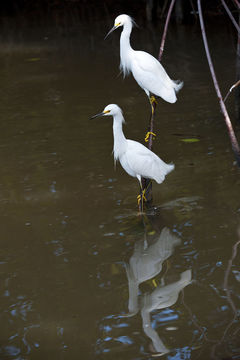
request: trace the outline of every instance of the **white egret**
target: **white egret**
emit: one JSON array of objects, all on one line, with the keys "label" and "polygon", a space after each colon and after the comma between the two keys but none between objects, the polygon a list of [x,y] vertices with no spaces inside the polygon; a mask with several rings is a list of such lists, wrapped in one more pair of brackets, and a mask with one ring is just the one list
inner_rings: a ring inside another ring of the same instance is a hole
[{"label": "white egret", "polygon": [[130,36],[134,22],[132,18],[125,14],[123,14],[118,16],[115,20],[113,28],[108,33],[105,38],[116,29],[123,26],[123,28],[120,39],[120,69],[122,70],[124,77],[130,72],[132,72],[133,76],[140,87],[144,90],[148,97],[152,107],[152,112],[154,112],[153,103],[156,102],[154,95],[162,98],[169,103],[175,103],[177,99],[175,94],[183,87],[183,82],[171,80],[170,78],[161,64],[158,60],[148,53],[143,51],[137,51],[132,48],[130,42]]},{"label": "white egret", "polygon": [[129,174],[129,175],[138,179],[141,189],[141,195],[138,196],[138,204],[145,199],[145,193],[146,189],[142,190],[141,177],[155,180],[159,184],[163,182],[166,175],[174,169],[174,164],[167,164],[157,156],[157,155],[140,143],[132,140],[126,139],[122,129],[122,125],[125,121],[120,107],[115,104],[110,104],[100,113],[93,116],[93,118],[100,116],[113,116],[113,130],[114,144],[113,151],[115,163],[118,159],[124,170]]}]

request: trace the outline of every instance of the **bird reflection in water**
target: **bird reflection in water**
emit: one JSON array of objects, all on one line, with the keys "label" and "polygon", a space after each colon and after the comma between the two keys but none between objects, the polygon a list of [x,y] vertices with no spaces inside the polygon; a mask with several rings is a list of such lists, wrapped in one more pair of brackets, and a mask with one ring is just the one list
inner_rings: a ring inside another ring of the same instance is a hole
[{"label": "bird reflection in water", "polygon": [[148,244],[146,232],[143,240],[136,242],[133,254],[130,259],[128,264],[126,264],[126,269],[128,281],[129,289],[129,302],[128,306],[129,310],[129,315],[133,315],[137,313],[139,309],[138,306],[138,297],[139,285],[144,282],[155,277],[161,272],[162,268],[163,262],[169,258],[173,252],[175,246],[180,244],[180,239],[171,233],[170,230],[165,227],[155,238],[155,242],[150,245]]},{"label": "bird reflection in water", "polygon": [[142,320],[142,324],[144,332],[152,341],[154,352],[161,354],[165,354],[170,351],[163,343],[156,330],[153,329],[151,322],[151,312],[158,309],[163,309],[171,306],[175,304],[178,298],[180,291],[191,282],[191,270],[187,270],[181,273],[179,280],[169,284],[165,284],[164,276],[162,276],[160,283],[151,293],[144,293],[140,298],[139,293],[139,286],[140,284],[157,276],[162,271],[163,262],[171,256],[174,250],[174,247],[180,244],[181,240],[168,229],[165,226],[160,233],[155,237],[154,242],[148,243],[147,234],[145,233],[145,238],[137,242],[136,242],[133,254],[130,259],[128,264],[126,264],[126,268],[129,290],[129,296],[128,307],[129,313],[125,316],[134,316],[140,309]]},{"label": "bird reflection in water", "polygon": [[151,294],[144,294],[142,301],[141,315],[143,323],[143,329],[145,333],[152,341],[154,349],[159,353],[165,354],[170,350],[166,348],[156,332],[151,325],[151,320],[150,313],[155,310],[165,309],[163,308],[169,307],[175,304],[178,298],[179,292],[191,282],[191,270],[186,270],[180,274],[180,280],[177,281],[168,285],[163,286],[159,285]]}]

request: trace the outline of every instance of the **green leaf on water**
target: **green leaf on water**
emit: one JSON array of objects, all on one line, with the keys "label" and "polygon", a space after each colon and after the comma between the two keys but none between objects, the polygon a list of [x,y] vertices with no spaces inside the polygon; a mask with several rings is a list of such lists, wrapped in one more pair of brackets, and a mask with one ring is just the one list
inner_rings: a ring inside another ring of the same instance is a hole
[{"label": "green leaf on water", "polygon": [[120,270],[119,272],[119,269],[117,265],[113,263],[112,265],[111,263],[111,274],[114,275],[119,274]]},{"label": "green leaf on water", "polygon": [[35,62],[40,60],[40,58],[27,58],[29,59],[25,59],[30,62]]},{"label": "green leaf on water", "polygon": [[199,139],[195,138],[188,138],[184,139],[180,139],[180,141],[187,143],[194,143],[200,141]]},{"label": "green leaf on water", "polygon": [[157,232],[153,230],[153,231],[148,232],[148,235],[153,235]]}]

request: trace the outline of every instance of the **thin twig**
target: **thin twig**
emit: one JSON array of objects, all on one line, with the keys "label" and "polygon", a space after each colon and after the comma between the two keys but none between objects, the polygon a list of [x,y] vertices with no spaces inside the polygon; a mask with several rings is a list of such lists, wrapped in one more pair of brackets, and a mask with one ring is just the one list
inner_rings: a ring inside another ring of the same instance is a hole
[{"label": "thin twig", "polygon": [[204,22],[202,12],[201,4],[201,0],[197,0],[198,8],[200,23],[205,50],[210,70],[217,95],[220,105],[224,118],[228,131],[233,151],[235,155],[237,162],[240,168],[240,150],[239,145],[232,126],[226,107],[223,101],[222,95],[220,90],[216,76],[211,57],[209,50],[208,43],[205,30]]},{"label": "thin twig", "polygon": [[224,101],[224,104],[225,102],[232,91],[233,90],[240,85],[240,80],[239,80],[232,86],[231,87],[227,93],[223,101]]},{"label": "thin twig", "polygon": [[163,17],[167,6],[168,0],[165,0],[164,2],[160,16],[161,19]]},{"label": "thin twig", "polygon": [[[237,41],[236,56],[236,80],[239,80],[240,78],[240,34],[238,33]],[[238,123],[240,120],[240,102],[239,100],[240,96],[240,92],[239,87],[235,92],[235,110]],[[240,13],[239,11],[238,18],[238,22],[240,26]]]},{"label": "thin twig", "polygon": [[238,8],[240,11],[240,2],[239,4],[238,0],[233,0],[235,4]]},{"label": "thin twig", "polygon": [[175,1],[176,0],[171,0],[171,1],[168,12],[166,20],[162,37],[159,53],[158,60],[161,61],[162,56],[164,49],[166,37],[167,34],[168,26],[172,11]]},{"label": "thin twig", "polygon": [[200,332],[202,337],[204,338],[206,342],[212,343],[216,343],[217,341],[218,340],[208,339],[208,338],[205,331],[204,332],[204,327],[199,325],[196,319],[196,315],[193,315],[191,308],[185,303],[184,298],[184,290],[183,288],[181,292],[182,294],[182,303],[184,307],[185,307],[189,314],[191,318],[192,322],[199,331]]},{"label": "thin twig", "polygon": [[190,0],[190,3],[192,8],[193,14],[195,18],[196,20],[197,18],[197,12],[196,11],[192,0]]},{"label": "thin twig", "polygon": [[[238,246],[240,243],[240,238],[234,245],[232,249],[232,256],[230,260],[229,258],[228,265],[227,270],[226,270],[224,278],[223,289],[226,291],[228,288],[228,279],[231,268],[234,260],[237,254],[237,250]],[[233,310],[236,311],[236,307],[234,307]]]},{"label": "thin twig", "polygon": [[222,4],[230,18],[233,24],[237,30],[240,35],[240,28],[233,16],[230,10],[226,4],[224,0],[221,0]]}]

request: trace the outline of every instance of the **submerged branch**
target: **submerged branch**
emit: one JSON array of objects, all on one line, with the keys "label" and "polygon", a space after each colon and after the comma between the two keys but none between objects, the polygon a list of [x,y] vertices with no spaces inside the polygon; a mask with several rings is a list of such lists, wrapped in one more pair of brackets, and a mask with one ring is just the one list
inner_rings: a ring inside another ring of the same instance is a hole
[{"label": "submerged branch", "polygon": [[[223,285],[223,289],[226,291],[228,291],[228,281],[229,275],[233,262],[234,259],[236,258],[238,246],[240,243],[240,238],[234,245],[232,249],[232,256],[229,260],[228,262],[228,266],[225,273]],[[236,307],[234,305],[233,310],[236,311]]]},{"label": "submerged branch", "polygon": [[185,307],[189,314],[192,322],[198,330],[199,332],[206,342],[212,343],[216,343],[217,341],[218,340],[208,339],[208,338],[206,334],[206,327],[204,327],[198,324],[196,315],[194,314],[193,313],[190,307],[185,303],[184,296],[184,288],[182,291],[182,303],[184,307]]},{"label": "submerged branch", "polygon": [[202,35],[203,40],[206,54],[210,70],[214,85],[220,105],[224,118],[228,131],[233,151],[235,155],[238,164],[240,167],[240,150],[239,145],[232,126],[231,121],[224,103],[220,89],[218,83],[215,72],[211,57],[209,50],[208,43],[206,35],[204,22],[202,12],[201,4],[201,0],[197,0],[199,16],[200,23]]}]

